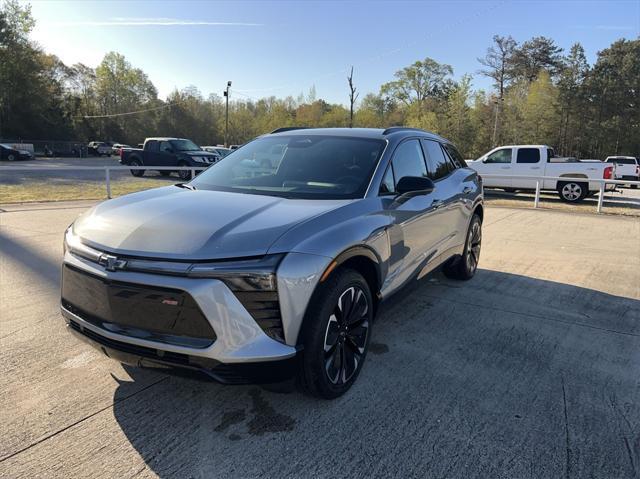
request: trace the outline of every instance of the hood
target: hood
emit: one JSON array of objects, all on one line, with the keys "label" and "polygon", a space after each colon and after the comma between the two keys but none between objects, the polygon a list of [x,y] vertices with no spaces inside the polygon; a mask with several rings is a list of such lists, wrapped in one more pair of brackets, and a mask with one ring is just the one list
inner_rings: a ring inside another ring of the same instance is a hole
[{"label": "hood", "polygon": [[74,233],[80,237],[85,244],[107,252],[144,257],[183,260],[202,260],[265,255],[273,243],[290,228],[308,219],[346,204],[353,200],[299,200],[257,195],[199,190],[195,191],[172,186],[135,193],[102,203],[79,217],[74,224]]}]

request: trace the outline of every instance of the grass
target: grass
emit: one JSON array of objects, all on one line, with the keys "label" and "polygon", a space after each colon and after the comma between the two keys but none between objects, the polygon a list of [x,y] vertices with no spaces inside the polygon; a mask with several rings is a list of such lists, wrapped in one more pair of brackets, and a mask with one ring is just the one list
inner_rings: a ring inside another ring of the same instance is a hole
[{"label": "grass", "polygon": [[[20,203],[49,201],[107,199],[106,186],[104,182],[88,181],[80,181],[60,184],[44,181],[32,181],[21,184],[0,184],[0,203]],[[172,184],[164,180],[150,178],[141,180],[111,181],[111,196],[115,197],[134,192]],[[176,177],[176,182],[180,181]]]},{"label": "grass", "polygon": [[[584,213],[596,214],[598,198],[596,197],[589,198],[578,204],[571,204],[561,201],[556,195],[550,194],[541,194],[538,208],[543,209]],[[501,192],[493,190],[485,190],[485,202],[487,205],[511,207],[530,208],[534,207],[534,194],[520,193],[514,194]],[[607,201],[606,196],[602,208],[602,213],[629,216],[640,217],[640,206],[630,205],[622,205],[618,203]]]}]

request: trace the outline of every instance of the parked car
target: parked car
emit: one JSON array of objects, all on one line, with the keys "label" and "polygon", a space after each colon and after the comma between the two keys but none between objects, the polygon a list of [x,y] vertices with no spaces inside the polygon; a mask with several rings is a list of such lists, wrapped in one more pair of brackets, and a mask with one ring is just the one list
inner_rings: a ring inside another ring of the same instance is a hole
[{"label": "parked car", "polygon": [[[637,158],[629,156],[608,156],[604,162],[615,165],[615,178],[619,180],[632,181],[640,181],[640,164]],[[633,188],[637,188],[637,185],[629,185]]]},{"label": "parked car", "polygon": [[[112,358],[140,366],[189,369],[224,383],[273,382],[297,375],[306,392],[325,398],[336,398],[348,390],[363,368],[379,303],[408,283],[442,266],[447,276],[466,281],[474,276],[480,255],[483,196],[480,176],[466,165],[453,145],[442,137],[420,130],[398,127],[386,129],[314,129],[275,131],[243,146],[188,183],[147,190],[104,202],[81,216],[65,233],[61,308],[70,330]],[[282,143],[288,145],[279,166],[266,173],[259,165],[253,175],[238,166]]]},{"label": "parked car", "polygon": [[209,152],[213,153],[218,154],[219,158],[223,158],[233,151],[229,148],[227,148],[220,146],[203,146],[202,149]]},{"label": "parked car", "polygon": [[[536,190],[536,177],[567,177],[567,181],[546,179],[541,181],[541,190],[557,191],[561,200],[572,203],[581,201],[588,195],[599,191],[599,182],[591,180],[614,178],[614,167],[600,162],[589,162],[573,161],[567,158],[557,158],[552,147],[544,145],[512,145],[495,148],[476,160],[467,161],[468,166],[482,175],[484,186],[500,188],[507,191],[528,190]],[[615,185],[608,184],[606,190],[615,190]],[[500,179],[484,175],[504,175]]]},{"label": "parked car", "polygon": [[96,156],[110,156],[112,152],[112,147],[106,143],[97,141],[93,141],[87,144],[87,149],[89,154]]},{"label": "parked car", "polygon": [[0,159],[5,160],[11,161],[22,160],[29,160],[34,158],[33,153],[30,151],[21,149],[17,149],[10,145],[4,144],[0,144]]},{"label": "parked car", "polygon": [[[220,157],[216,154],[205,151],[190,140],[175,138],[147,138],[142,149],[122,149],[120,155],[120,164],[134,166],[149,166],[152,171],[154,166],[167,167],[169,166],[192,167],[207,166],[216,162]],[[178,170],[178,176],[183,180],[188,180],[192,173],[188,170]],[[145,170],[137,169],[131,171],[132,176],[140,177],[144,175]],[[163,176],[171,175],[171,170],[159,170]]]},{"label": "parked car", "polygon": [[111,148],[111,153],[114,155],[120,155],[120,150],[123,149],[131,149],[132,147],[128,145],[119,143],[114,143]]}]

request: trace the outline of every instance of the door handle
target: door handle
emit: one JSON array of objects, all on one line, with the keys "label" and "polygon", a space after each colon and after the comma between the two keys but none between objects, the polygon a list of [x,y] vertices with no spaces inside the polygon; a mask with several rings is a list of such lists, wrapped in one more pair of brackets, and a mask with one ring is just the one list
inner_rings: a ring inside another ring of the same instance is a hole
[{"label": "door handle", "polygon": [[538,170],[541,168],[539,167],[531,167],[532,170]]},{"label": "door handle", "polygon": [[510,169],[510,166],[502,166],[504,167],[499,167],[502,169]]},{"label": "door handle", "polygon": [[462,193],[464,194],[468,194],[472,192],[473,188],[469,187],[471,186],[467,186],[463,188]]}]

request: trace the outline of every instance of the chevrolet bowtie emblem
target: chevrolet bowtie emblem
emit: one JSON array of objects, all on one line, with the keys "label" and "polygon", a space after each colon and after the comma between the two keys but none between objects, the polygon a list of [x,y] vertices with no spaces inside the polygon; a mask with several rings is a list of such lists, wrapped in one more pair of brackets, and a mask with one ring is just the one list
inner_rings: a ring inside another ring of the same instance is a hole
[{"label": "chevrolet bowtie emblem", "polygon": [[102,254],[99,259],[99,264],[103,265],[107,271],[115,271],[119,269],[124,269],[127,263],[126,260],[119,259],[115,256],[106,254]]}]

